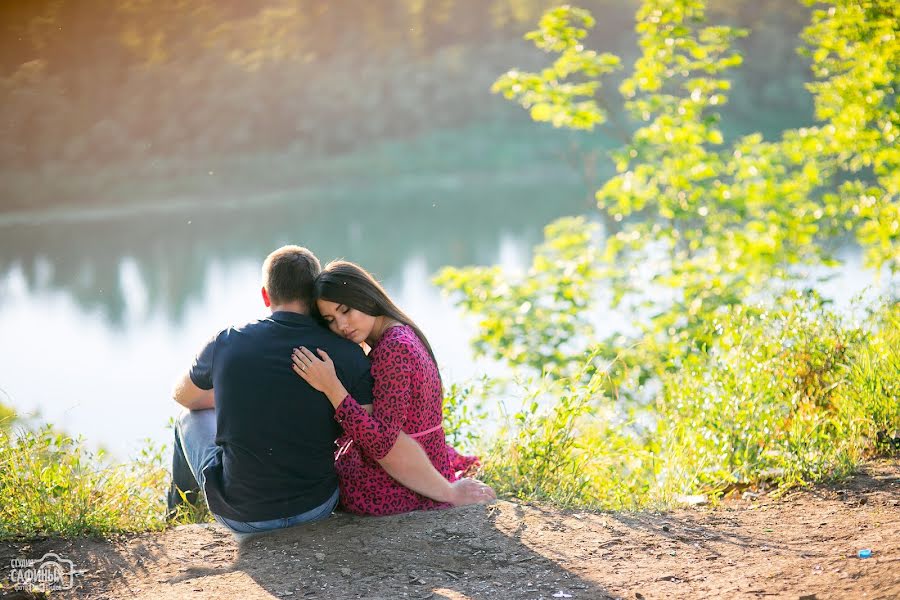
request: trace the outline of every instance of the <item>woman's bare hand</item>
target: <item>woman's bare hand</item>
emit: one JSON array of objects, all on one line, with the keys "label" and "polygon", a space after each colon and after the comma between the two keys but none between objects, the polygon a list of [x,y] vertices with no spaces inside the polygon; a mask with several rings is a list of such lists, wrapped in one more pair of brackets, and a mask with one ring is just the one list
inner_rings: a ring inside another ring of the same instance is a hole
[{"label": "woman's bare hand", "polygon": [[453,506],[460,506],[474,504],[486,504],[496,500],[496,494],[491,487],[476,479],[470,478],[462,478],[451,484],[451,497],[449,501]]},{"label": "woman's bare hand", "polygon": [[317,349],[317,353],[323,358],[317,358],[309,349],[302,347],[295,348],[292,354],[293,369],[295,373],[305,380],[311,387],[327,395],[329,399],[336,408],[347,395],[347,391],[337,377],[333,361],[324,350]]}]

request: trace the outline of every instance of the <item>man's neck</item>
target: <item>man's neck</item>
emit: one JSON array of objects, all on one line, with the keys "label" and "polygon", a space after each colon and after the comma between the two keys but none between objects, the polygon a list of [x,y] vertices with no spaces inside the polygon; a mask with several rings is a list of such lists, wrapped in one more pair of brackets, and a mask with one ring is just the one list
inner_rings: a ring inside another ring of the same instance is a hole
[{"label": "man's neck", "polygon": [[279,312],[291,312],[309,316],[309,310],[305,303],[297,301],[276,305],[271,305],[270,309],[272,313]]}]

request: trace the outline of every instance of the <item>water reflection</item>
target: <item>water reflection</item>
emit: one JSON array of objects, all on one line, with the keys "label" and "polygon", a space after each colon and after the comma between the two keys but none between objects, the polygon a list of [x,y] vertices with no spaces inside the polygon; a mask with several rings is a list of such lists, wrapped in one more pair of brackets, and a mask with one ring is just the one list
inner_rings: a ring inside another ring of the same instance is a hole
[{"label": "water reflection", "polygon": [[[211,264],[232,264],[244,258],[258,265],[273,248],[286,243],[300,243],[313,249],[323,260],[340,257],[361,262],[383,279],[392,280],[412,254],[421,256],[429,274],[444,265],[483,264],[497,257],[501,235],[514,235],[527,247],[539,240],[542,226],[556,216],[583,210],[584,191],[575,180],[567,185],[532,186],[526,191],[510,184],[499,190],[484,185],[462,190],[434,191],[423,197],[416,193],[386,201],[371,201],[367,194],[340,196],[299,192],[291,197],[239,207],[201,206],[162,213],[136,214],[85,222],[53,221],[4,227],[0,239],[0,277],[20,268],[30,295],[63,290],[85,311],[100,310],[111,326],[125,327],[129,291],[133,297],[136,279],[143,283],[141,303],[174,325],[183,323],[187,303],[199,299]],[[9,301],[6,295],[0,297],[0,309]]]},{"label": "water reflection", "polygon": [[459,189],[438,190],[425,196],[415,188],[388,201],[386,190],[308,191],[238,207],[199,206],[163,212],[124,213],[95,220],[52,218],[0,228],[0,382],[19,411],[41,410],[43,418],[124,456],[138,448],[143,437],[168,441],[164,425],[177,408],[169,398],[171,384],[189,365],[193,354],[212,333],[229,323],[256,318],[265,312],[258,295],[260,262],[273,248],[286,243],[301,243],[313,249],[323,261],[343,257],[360,262],[376,273],[429,334],[448,381],[459,381],[491,366],[474,363],[467,344],[472,329],[430,283],[430,276],[443,264],[525,264],[532,246],[541,239],[543,225],[558,216],[583,210],[585,190],[575,181],[518,187],[507,182],[481,182]]}]

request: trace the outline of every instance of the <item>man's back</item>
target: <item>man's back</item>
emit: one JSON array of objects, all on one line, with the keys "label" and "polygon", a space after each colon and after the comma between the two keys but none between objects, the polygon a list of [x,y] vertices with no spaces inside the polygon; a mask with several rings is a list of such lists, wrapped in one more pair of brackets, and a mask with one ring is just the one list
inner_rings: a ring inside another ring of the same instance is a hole
[{"label": "man's back", "polygon": [[217,421],[216,443],[220,448],[219,460],[206,469],[206,495],[211,510],[217,515],[243,521],[261,521],[296,515],[320,505],[332,495],[338,484],[333,467],[334,441],[341,431],[333,418],[334,411],[327,399],[294,374],[291,368],[291,350],[299,345],[323,349],[333,358],[338,375],[352,396],[362,403],[371,403],[371,381],[368,361],[359,347],[318,326],[310,316],[279,310],[269,318],[222,331],[198,356],[190,372],[191,380],[201,389],[214,389]]}]

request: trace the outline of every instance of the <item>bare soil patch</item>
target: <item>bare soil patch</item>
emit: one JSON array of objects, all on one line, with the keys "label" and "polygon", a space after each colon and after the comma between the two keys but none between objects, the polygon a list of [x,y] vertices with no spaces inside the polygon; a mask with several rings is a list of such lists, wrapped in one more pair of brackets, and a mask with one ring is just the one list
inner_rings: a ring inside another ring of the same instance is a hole
[{"label": "bare soil patch", "polygon": [[[23,544],[0,544],[0,575],[10,598],[8,565],[13,558],[35,558],[52,551],[71,560],[83,573],[72,591],[51,593],[50,598],[117,599],[121,598],[178,599],[189,597],[224,599],[288,598],[463,599],[501,598],[514,600],[627,598],[636,600],[658,598],[900,598],[900,461],[885,460],[871,463],[848,481],[796,491],[781,498],[763,497],[729,501],[716,508],[703,507],[660,513],[596,513],[561,511],[548,507],[499,502],[493,505],[381,518],[361,518],[340,514],[325,522],[238,541],[227,532],[213,525],[182,526],[160,533],[118,537],[110,540],[41,540]],[[858,558],[861,548],[872,550],[871,558]]]}]

